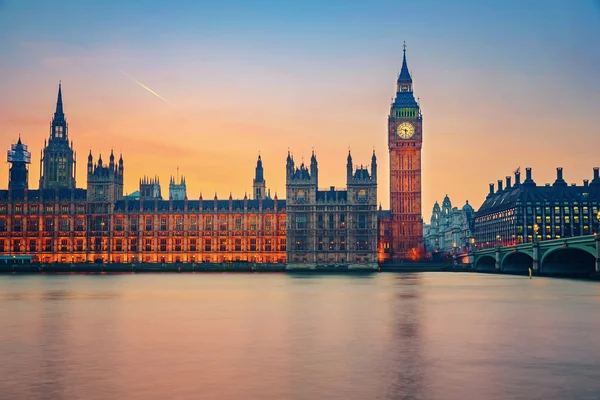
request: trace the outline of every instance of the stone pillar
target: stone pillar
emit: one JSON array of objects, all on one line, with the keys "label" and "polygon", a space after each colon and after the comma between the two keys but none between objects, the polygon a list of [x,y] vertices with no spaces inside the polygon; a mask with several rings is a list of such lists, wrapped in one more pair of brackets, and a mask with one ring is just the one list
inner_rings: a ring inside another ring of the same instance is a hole
[{"label": "stone pillar", "polygon": [[540,269],[539,250],[539,242],[535,241],[532,245],[533,259],[533,272],[538,273],[539,273]]},{"label": "stone pillar", "polygon": [[496,272],[500,272],[501,268],[500,261],[500,246],[496,247],[495,256],[495,268]]},{"label": "stone pillar", "polygon": [[596,248],[596,252],[595,269],[596,273],[600,273],[600,235],[596,234],[594,236]]}]

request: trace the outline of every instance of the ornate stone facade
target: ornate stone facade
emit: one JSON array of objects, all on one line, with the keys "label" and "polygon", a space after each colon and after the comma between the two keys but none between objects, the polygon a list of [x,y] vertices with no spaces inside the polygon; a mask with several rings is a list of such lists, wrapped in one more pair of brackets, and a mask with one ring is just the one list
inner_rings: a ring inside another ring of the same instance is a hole
[{"label": "ornate stone facade", "polygon": [[185,177],[182,176],[179,180],[179,183],[177,183],[177,178],[171,177],[169,185],[169,198],[175,200],[185,200],[187,197],[187,190]]},{"label": "ornate stone facade", "polygon": [[313,151],[309,169],[302,163],[297,169],[293,159],[288,152],[286,171],[287,219],[287,262],[289,268],[315,268],[321,265],[343,265],[352,268],[377,268],[377,169],[375,153],[372,157],[370,174],[368,168],[360,167],[354,168],[350,152],[347,159],[347,188],[336,190],[333,186],[328,190],[318,190],[318,165],[316,157]]},{"label": "ornate stone facade", "polygon": [[385,222],[389,225],[391,236],[388,241],[390,245],[389,257],[393,259],[416,259],[422,257],[423,249],[423,226],[421,206],[421,150],[423,138],[422,131],[422,115],[419,105],[415,99],[413,92],[412,79],[407,66],[406,57],[406,47],[405,45],[402,67],[397,82],[397,90],[395,99],[391,106],[388,122],[388,141],[390,160],[390,207],[391,213],[389,222]]},{"label": "ornate stone facade", "polygon": [[10,174],[9,190],[0,190],[0,257],[29,257],[35,261],[52,262],[220,262],[244,261],[264,263],[285,262],[286,250],[286,200],[264,198],[235,200],[231,198],[203,200],[201,194],[198,200],[176,199],[162,200],[159,178],[144,178],[140,180],[138,193],[123,197],[124,165],[122,157],[116,162],[112,151],[107,165],[100,156],[96,164],[90,151],[87,167],[87,190],[74,188],[74,159],[67,140],[67,129],[62,104],[62,94],[60,89],[52,126],[50,142],[44,150],[40,190],[28,190],[26,165],[29,161],[27,150],[20,140],[8,154],[16,172]]},{"label": "ornate stone facade", "polygon": [[69,145],[68,126],[63,109],[61,84],[59,84],[58,96],[57,100],[56,109],[51,124],[49,141],[44,143],[44,147],[40,159],[40,168],[41,174],[39,187],[42,189],[74,189],[76,186],[76,155],[72,148],[72,141]]},{"label": "ornate stone facade", "polygon": [[447,194],[442,203],[442,207],[436,202],[433,208],[430,224],[424,226],[424,236],[425,250],[434,255],[437,253],[445,254],[450,253],[460,253],[468,251],[472,246],[472,240],[474,236],[474,218],[475,212],[468,202],[460,209],[453,207]]}]

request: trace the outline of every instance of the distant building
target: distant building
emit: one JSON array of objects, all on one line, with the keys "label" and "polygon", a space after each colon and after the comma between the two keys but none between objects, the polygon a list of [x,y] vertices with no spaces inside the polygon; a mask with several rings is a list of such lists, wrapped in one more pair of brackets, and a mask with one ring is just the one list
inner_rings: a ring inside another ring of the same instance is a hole
[{"label": "distant building", "polygon": [[460,209],[452,206],[451,202],[448,196],[446,195],[440,207],[437,201],[434,205],[430,222],[431,223],[424,226],[424,241],[426,251],[433,254],[438,253],[452,253],[468,251],[471,247],[471,241],[474,235],[474,211],[472,207],[468,202]]},{"label": "distant building", "polygon": [[187,198],[186,181],[184,175],[179,179],[179,183],[176,183],[176,178],[171,177],[169,187],[169,198],[173,200],[183,200]]},{"label": "distant building", "polygon": [[598,232],[598,224],[600,196],[600,174],[597,166],[593,170],[593,181],[584,180],[583,185],[569,184],[564,180],[562,168],[557,168],[556,180],[551,184],[539,186],[533,181],[531,168],[526,168],[526,179],[521,183],[519,170],[515,174],[515,184],[511,185],[511,176],[506,177],[506,185],[499,179],[496,191],[493,184],[489,185],[489,192],[485,200],[475,215],[475,245],[479,248],[491,247],[516,243],[531,242],[535,240],[545,240],[593,234]]},{"label": "distant building", "polygon": [[139,197],[142,199],[155,199],[162,200],[160,181],[159,177],[148,177],[144,176],[140,181],[139,186]]},{"label": "distant building", "polygon": [[329,190],[318,190],[318,165],[316,157],[313,151],[309,169],[302,164],[297,168],[293,159],[288,152],[286,171],[287,206],[287,264],[293,268],[314,268],[320,265],[346,265],[351,268],[377,268],[377,167],[375,153],[372,157],[371,171],[363,167],[354,168],[350,153],[347,159],[347,188],[338,190],[331,186]]}]

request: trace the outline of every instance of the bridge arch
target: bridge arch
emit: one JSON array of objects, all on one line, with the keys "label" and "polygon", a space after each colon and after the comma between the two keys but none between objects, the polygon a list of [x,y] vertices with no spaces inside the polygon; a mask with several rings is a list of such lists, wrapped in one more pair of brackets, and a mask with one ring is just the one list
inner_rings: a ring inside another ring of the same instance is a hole
[{"label": "bridge arch", "polygon": [[479,271],[495,271],[495,267],[496,261],[494,256],[492,255],[481,255],[476,259],[475,263],[474,270]]},{"label": "bridge arch", "polygon": [[596,259],[595,250],[584,246],[562,246],[549,250],[543,254],[540,261],[540,274],[557,275],[587,276],[595,271],[595,261]]},{"label": "bridge arch", "polygon": [[502,259],[500,264],[502,272],[513,273],[528,273],[530,267],[533,271],[533,256],[527,252],[517,251],[513,251],[506,254]]}]

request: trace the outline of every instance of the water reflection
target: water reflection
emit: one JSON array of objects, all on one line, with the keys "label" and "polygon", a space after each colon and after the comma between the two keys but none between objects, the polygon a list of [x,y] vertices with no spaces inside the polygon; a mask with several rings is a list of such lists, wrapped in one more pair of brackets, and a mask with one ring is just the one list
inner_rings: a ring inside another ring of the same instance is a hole
[{"label": "water reflection", "polygon": [[421,364],[421,310],[420,306],[421,288],[420,276],[416,274],[403,274],[395,276],[396,295],[394,303],[390,308],[396,342],[394,346],[394,358],[392,362],[394,376],[390,383],[389,391],[386,398],[391,399],[421,399],[423,395],[423,372]]},{"label": "water reflection", "polygon": [[377,274],[363,275],[209,274],[0,277],[0,389],[1,399],[97,399],[120,398],[136,400],[159,398],[196,399],[407,399],[595,399],[600,390],[600,321],[597,317],[599,285],[595,283],[552,279],[436,273],[432,274]]}]

